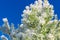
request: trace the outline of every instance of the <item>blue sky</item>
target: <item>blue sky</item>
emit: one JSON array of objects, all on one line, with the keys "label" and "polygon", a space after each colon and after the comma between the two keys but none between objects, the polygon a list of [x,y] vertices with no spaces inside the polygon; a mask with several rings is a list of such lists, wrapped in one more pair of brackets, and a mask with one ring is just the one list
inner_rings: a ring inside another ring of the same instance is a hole
[{"label": "blue sky", "polygon": [[[10,23],[14,23],[16,27],[18,26],[16,25],[21,23],[21,17],[22,11],[26,8],[24,7],[34,2],[36,0],[0,0],[0,25],[4,24],[3,23],[2,18],[8,18],[9,22]],[[49,0],[49,1],[54,7],[55,13],[58,15],[58,19],[60,19],[60,0]]]},{"label": "blue sky", "polygon": [[4,24],[3,23],[2,18],[8,18],[10,24],[11,23],[13,22],[15,25],[16,27],[18,23],[19,25],[21,22],[21,16],[22,12],[25,8],[25,6],[29,5],[29,4],[34,2],[34,0],[0,0],[0,25]]}]

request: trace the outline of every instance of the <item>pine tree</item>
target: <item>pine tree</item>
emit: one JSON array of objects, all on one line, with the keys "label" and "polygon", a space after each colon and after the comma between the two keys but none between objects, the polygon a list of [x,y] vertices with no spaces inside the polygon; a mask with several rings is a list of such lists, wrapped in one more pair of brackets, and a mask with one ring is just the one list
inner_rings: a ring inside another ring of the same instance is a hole
[{"label": "pine tree", "polygon": [[[30,6],[26,6],[26,8],[23,12],[22,16],[23,18],[21,20],[21,24],[18,24],[18,28],[16,30],[13,23],[12,22],[11,27],[9,24],[7,18],[3,18],[3,21],[4,23],[2,27],[0,27],[0,30],[4,33],[8,35],[9,35],[10,39],[11,40],[60,40],[60,19],[59,21],[56,14],[54,14],[54,12],[53,5],[48,2],[50,1],[46,0],[38,0],[33,3],[35,4],[30,4]],[[8,40],[8,38],[3,35],[1,36],[2,40]]]}]

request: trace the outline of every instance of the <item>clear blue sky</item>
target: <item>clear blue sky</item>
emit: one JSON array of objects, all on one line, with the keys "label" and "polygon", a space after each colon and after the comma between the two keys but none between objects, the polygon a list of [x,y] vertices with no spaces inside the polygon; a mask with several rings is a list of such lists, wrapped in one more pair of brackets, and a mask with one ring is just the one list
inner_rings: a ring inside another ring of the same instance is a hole
[{"label": "clear blue sky", "polygon": [[21,17],[22,11],[26,8],[24,7],[34,2],[34,0],[0,0],[0,25],[2,25],[3,21],[2,22],[2,18],[6,18],[7,17],[9,21],[9,23],[12,23],[12,21],[15,25],[16,27],[18,23],[19,25],[21,22]]},{"label": "clear blue sky", "polygon": [[[9,22],[10,23],[14,23],[15,25],[16,26],[18,26],[16,25],[22,23],[21,22],[21,17],[22,11],[26,8],[24,7],[34,2],[36,0],[0,0],[0,25],[2,25],[3,24],[2,19],[3,18],[8,18]],[[60,18],[60,0],[49,0],[49,1],[54,7],[55,13],[59,14],[58,15],[59,20]]]}]

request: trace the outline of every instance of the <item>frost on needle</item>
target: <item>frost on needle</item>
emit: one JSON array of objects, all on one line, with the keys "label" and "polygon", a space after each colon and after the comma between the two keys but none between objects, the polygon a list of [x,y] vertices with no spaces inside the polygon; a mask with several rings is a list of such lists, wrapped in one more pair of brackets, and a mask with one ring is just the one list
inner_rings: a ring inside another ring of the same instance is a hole
[{"label": "frost on needle", "polygon": [[[50,4],[48,0],[38,0],[33,3],[35,4],[30,4],[30,6],[26,6],[24,10],[22,15],[20,15],[24,18],[21,19],[21,24],[18,24],[18,28],[15,28],[13,23],[12,22],[10,26],[8,20],[7,18],[3,18],[3,20],[4,24],[0,27],[0,30],[5,34],[9,35],[10,40],[60,40],[60,19],[59,21],[56,14],[54,14],[54,9],[52,4]],[[1,38],[3,40],[8,40],[8,38],[6,36],[2,35]]]}]

